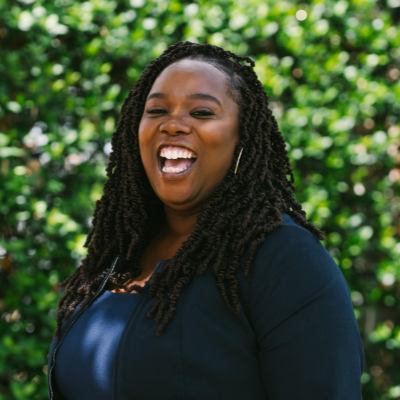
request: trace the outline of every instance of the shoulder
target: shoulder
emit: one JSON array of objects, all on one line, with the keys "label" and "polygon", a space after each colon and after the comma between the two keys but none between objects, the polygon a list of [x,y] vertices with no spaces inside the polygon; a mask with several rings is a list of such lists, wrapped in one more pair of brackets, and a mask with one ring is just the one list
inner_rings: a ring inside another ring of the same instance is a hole
[{"label": "shoulder", "polygon": [[[337,390],[356,392],[359,388],[360,372],[363,368],[365,357],[352,305],[349,288],[343,275],[336,263],[320,241],[311,232],[297,224],[289,215],[283,214],[284,223],[269,234],[259,247],[251,267],[248,281],[247,291],[243,297],[243,309],[255,332],[259,349],[258,354],[266,385],[271,396],[291,397],[284,380],[278,381],[281,375],[291,376],[302,393],[307,393],[304,398],[315,398],[315,393],[325,393],[327,388],[332,392],[336,391],[332,398],[338,398]],[[312,374],[308,373],[312,367]]]},{"label": "shoulder", "polygon": [[300,226],[288,215],[283,214],[284,224],[269,234],[259,248],[251,266],[245,300],[254,325],[262,337],[268,332],[287,319],[291,321],[297,321],[295,315],[307,318],[319,318],[325,313],[340,313],[339,320],[347,318],[354,323],[354,317],[349,288],[343,275],[335,261],[319,240],[308,230]]},{"label": "shoulder", "polygon": [[308,230],[295,222],[288,214],[284,213],[282,216],[284,223],[279,227],[274,229],[265,239],[263,243],[259,246],[252,264],[249,278],[252,286],[264,286],[279,279],[286,282],[286,287],[303,283],[307,285],[326,285],[338,278],[342,279],[343,275],[332,257],[320,241]]},{"label": "shoulder", "polygon": [[308,230],[295,222],[290,215],[283,213],[282,215],[283,223],[281,226],[276,228],[268,234],[264,241],[260,246],[257,252],[258,261],[261,261],[265,255],[273,255],[277,256],[285,252],[292,251],[304,251],[304,245],[307,245],[307,254],[309,254],[309,250],[314,250],[318,253],[325,249],[319,240]]}]

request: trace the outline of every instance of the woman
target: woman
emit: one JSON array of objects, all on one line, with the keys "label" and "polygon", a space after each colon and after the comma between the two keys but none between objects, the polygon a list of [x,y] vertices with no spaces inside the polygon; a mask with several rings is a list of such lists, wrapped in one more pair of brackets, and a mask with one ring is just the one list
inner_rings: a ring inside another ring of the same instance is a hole
[{"label": "woman", "polygon": [[361,399],[360,378],[364,363],[364,353],[345,279],[333,259],[319,241],[325,239],[324,234],[307,220],[301,206],[294,198],[294,179],[283,137],[268,106],[268,98],[253,69],[254,62],[214,46],[185,42],[171,46],[145,69],[122,106],[121,119],[112,139],[112,148],[103,197],[96,204],[92,229],[87,238],[88,255],[77,270],[63,283],[66,288],[60,300],[56,334],[49,355],[49,395],[51,400],[110,399],[189,399],[350,400]]}]

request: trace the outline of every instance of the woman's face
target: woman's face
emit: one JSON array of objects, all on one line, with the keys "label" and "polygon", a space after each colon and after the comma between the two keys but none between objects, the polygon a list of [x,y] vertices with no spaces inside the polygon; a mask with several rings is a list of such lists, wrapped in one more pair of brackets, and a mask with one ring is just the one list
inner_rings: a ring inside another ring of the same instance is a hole
[{"label": "woman's face", "polygon": [[235,148],[239,142],[239,132],[238,121],[239,107],[228,94],[226,75],[209,64],[200,61],[184,59],[170,65],[162,71],[153,84],[146,102],[139,128],[139,143],[142,162],[151,185],[156,194],[165,205],[177,210],[198,212],[209,201],[216,187],[221,183],[232,163]]}]

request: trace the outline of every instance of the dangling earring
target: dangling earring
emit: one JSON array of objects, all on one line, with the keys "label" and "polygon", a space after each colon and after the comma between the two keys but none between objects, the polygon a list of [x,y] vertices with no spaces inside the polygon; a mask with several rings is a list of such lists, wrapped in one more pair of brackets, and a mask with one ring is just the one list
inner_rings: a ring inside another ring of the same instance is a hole
[{"label": "dangling earring", "polygon": [[234,174],[236,174],[238,168],[239,162],[244,148],[243,146],[239,154],[235,170]]}]

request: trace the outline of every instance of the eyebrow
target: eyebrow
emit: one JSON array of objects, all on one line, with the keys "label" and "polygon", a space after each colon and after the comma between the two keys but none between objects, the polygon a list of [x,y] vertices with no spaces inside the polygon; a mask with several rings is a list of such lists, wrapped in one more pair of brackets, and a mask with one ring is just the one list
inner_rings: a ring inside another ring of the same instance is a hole
[{"label": "eyebrow", "polygon": [[188,99],[200,99],[212,101],[216,103],[220,106],[221,106],[221,104],[219,100],[215,97],[211,95],[207,94],[200,93],[196,93],[189,96],[188,95]]},{"label": "eyebrow", "polygon": [[165,94],[161,93],[154,93],[150,95],[147,98],[147,100],[149,100],[153,98],[157,98],[164,99],[167,97]]},{"label": "eyebrow", "polygon": [[[211,95],[202,93],[196,93],[191,95],[187,96],[187,99],[200,99],[205,100],[212,101],[216,103],[220,106],[222,106],[220,101],[215,97]],[[166,99],[168,97],[166,94],[162,93],[153,93],[148,96],[147,100],[154,98]]]}]

